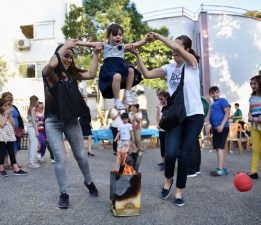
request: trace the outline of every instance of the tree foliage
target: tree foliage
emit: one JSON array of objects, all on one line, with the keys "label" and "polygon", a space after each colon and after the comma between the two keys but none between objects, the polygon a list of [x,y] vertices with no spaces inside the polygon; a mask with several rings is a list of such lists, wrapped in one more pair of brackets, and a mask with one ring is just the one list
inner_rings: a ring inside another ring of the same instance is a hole
[{"label": "tree foliage", "polygon": [[[130,3],[130,0],[85,0],[81,8],[74,5],[71,6],[70,11],[65,20],[65,24],[62,30],[64,34],[67,38],[76,38],[81,40],[96,41],[106,41],[105,29],[113,22],[120,24],[124,29],[124,42],[127,43],[138,41],[144,38],[149,31],[155,31],[165,36],[168,36],[168,30],[165,26],[159,29],[152,29],[146,23],[142,21],[142,15],[138,12],[134,3]],[[165,45],[158,41],[144,46],[140,51],[146,66],[151,69],[158,67],[169,62],[171,51]],[[91,49],[77,48],[76,53],[78,57],[75,62],[84,67],[88,67],[91,62],[91,56],[90,58]],[[165,87],[165,82],[160,79],[147,80],[143,79],[143,84],[155,88],[161,88]],[[135,57],[131,54],[126,54],[126,61],[135,65]]]},{"label": "tree foliage", "polygon": [[261,11],[253,10],[255,11],[249,11],[243,15],[245,15],[251,17],[261,18]]},{"label": "tree foliage", "polygon": [[9,76],[11,76],[8,72],[7,64],[5,60],[4,60],[2,56],[0,56],[0,92],[1,92],[4,85],[7,81]]}]

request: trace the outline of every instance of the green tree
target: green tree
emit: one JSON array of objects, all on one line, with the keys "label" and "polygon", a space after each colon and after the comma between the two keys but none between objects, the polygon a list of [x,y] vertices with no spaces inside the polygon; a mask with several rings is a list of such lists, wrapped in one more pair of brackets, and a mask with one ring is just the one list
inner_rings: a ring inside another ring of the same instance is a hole
[{"label": "green tree", "polygon": [[261,11],[253,10],[255,11],[249,11],[243,15],[251,17],[261,18]]},{"label": "green tree", "polygon": [[7,64],[5,60],[4,60],[2,56],[0,56],[0,92],[2,92],[2,90],[5,84],[8,80],[8,77],[12,76],[8,73],[8,71]]},{"label": "green tree", "polygon": [[[72,5],[69,13],[66,17],[65,24],[62,30],[64,34],[67,38],[74,38],[91,41],[106,41],[105,31],[107,26],[114,22],[120,24],[124,29],[124,33],[125,43],[131,43],[143,39],[148,32],[152,30],[160,33],[166,36],[168,35],[168,29],[164,27],[160,29],[152,29],[146,23],[142,21],[142,15],[138,12],[134,3],[132,3],[128,0],[85,0],[82,7],[79,7]],[[158,67],[169,62],[171,51],[165,45],[157,41],[156,42],[143,46],[141,50],[141,54],[144,60],[145,65],[150,69]],[[75,62],[84,67],[88,67],[90,65],[91,57],[90,58],[91,49],[78,48],[75,53],[79,55]],[[146,86],[149,86],[153,88],[165,88],[165,82],[160,79],[156,79],[150,80],[144,79],[142,83]],[[131,54],[127,53],[126,56],[126,61],[135,64],[135,57]]]}]

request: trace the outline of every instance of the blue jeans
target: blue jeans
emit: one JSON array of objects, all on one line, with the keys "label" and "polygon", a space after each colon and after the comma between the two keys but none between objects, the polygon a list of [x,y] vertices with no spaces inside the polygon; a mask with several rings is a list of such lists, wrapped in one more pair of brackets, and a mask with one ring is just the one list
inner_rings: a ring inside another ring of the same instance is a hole
[{"label": "blue jeans", "polygon": [[90,173],[88,159],[85,147],[84,142],[82,131],[77,117],[65,123],[58,120],[56,116],[53,115],[46,118],[45,122],[46,132],[49,144],[53,152],[54,157],[55,161],[55,172],[60,191],[61,192],[67,192],[67,183],[65,166],[66,160],[66,155],[65,151],[63,133],[64,133],[72,149],[73,154],[77,162],[86,182],[90,183],[92,180]]},{"label": "blue jeans", "polygon": [[203,115],[197,114],[198,115],[188,116],[182,124],[174,128],[168,132],[166,132],[165,155],[165,176],[168,180],[174,176],[174,171],[176,160],[178,159],[177,179],[176,183],[176,187],[180,189],[185,188],[186,184],[187,174],[188,170],[188,166],[190,162],[190,156],[192,149],[196,142],[201,131],[203,124],[204,119]]}]

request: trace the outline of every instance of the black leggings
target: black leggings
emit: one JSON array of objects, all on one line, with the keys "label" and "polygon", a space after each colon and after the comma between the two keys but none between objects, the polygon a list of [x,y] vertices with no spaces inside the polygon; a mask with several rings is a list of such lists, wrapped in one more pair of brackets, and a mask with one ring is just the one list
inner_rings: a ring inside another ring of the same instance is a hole
[{"label": "black leggings", "polygon": [[10,142],[4,143],[6,142],[0,142],[0,165],[3,165],[4,163],[4,159],[7,152],[8,152],[8,154],[10,158],[11,164],[13,165],[17,163],[16,160],[14,150],[14,142]]},{"label": "black leggings", "polygon": [[113,135],[113,151],[116,152],[117,152],[117,144],[118,146],[117,141],[115,142],[114,140],[118,132],[118,128],[114,127],[110,127],[111,130]]},{"label": "black leggings", "polygon": [[167,132],[163,131],[159,131],[159,135],[160,147],[161,157],[163,158],[165,155],[165,135],[166,137],[165,133]]}]

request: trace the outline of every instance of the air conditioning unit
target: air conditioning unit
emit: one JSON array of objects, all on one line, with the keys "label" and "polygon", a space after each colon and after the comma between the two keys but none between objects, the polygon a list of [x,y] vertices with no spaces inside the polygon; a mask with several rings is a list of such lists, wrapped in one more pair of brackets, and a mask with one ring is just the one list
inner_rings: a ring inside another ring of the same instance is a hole
[{"label": "air conditioning unit", "polygon": [[28,39],[19,39],[16,41],[16,45],[18,49],[29,49],[30,47],[30,40]]}]

